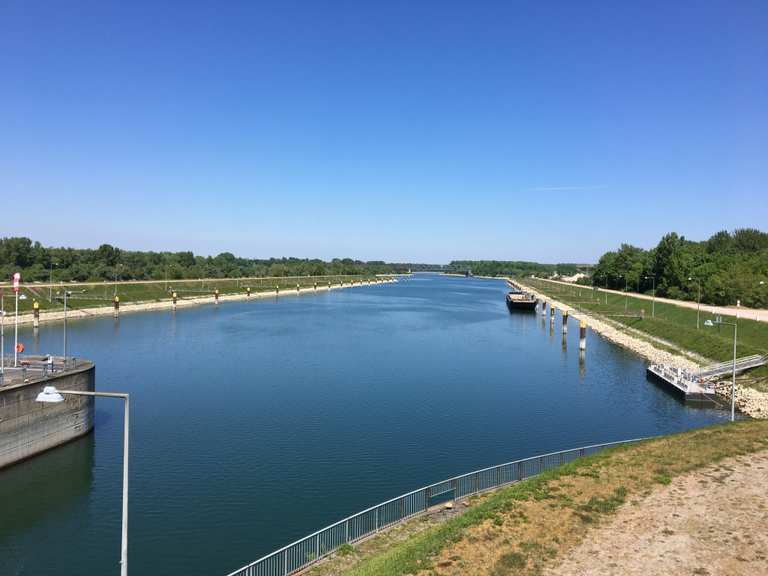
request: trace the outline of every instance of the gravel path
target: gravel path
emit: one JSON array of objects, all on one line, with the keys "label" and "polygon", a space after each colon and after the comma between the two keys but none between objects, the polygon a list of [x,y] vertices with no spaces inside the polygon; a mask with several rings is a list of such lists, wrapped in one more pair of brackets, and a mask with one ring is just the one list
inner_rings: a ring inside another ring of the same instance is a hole
[{"label": "gravel path", "polygon": [[610,521],[591,532],[584,542],[568,553],[563,563],[544,572],[545,576],[693,576],[752,576],[768,574],[768,452],[761,452],[728,460],[708,468],[676,478],[669,486],[658,489],[645,499],[624,505]]}]

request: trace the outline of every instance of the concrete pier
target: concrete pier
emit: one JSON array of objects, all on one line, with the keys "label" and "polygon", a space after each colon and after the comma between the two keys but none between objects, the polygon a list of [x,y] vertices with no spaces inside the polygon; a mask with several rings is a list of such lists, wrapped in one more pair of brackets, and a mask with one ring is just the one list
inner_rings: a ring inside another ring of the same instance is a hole
[{"label": "concrete pier", "polygon": [[680,396],[687,402],[692,402],[710,404],[715,403],[715,386],[714,381],[709,381],[702,378],[694,373],[688,372],[679,368],[675,368],[658,364],[650,364],[647,368],[647,376],[651,379],[663,385]]},{"label": "concrete pier", "polygon": [[20,368],[6,368],[0,389],[0,468],[10,465],[88,433],[93,429],[94,401],[93,397],[71,396],[66,398],[64,402],[54,404],[37,402],[36,398],[45,386],[54,386],[61,390],[95,391],[95,367],[92,362],[70,358],[66,367],[61,358],[52,358],[53,362],[42,356],[24,356]]}]

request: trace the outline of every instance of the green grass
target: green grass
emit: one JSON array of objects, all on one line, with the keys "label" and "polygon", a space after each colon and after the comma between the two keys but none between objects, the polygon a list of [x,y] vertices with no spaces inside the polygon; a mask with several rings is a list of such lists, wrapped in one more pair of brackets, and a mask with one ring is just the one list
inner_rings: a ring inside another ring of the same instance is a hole
[{"label": "green grass", "polygon": [[[245,279],[211,279],[175,281],[152,283],[113,282],[93,283],[71,283],[56,285],[53,290],[33,284],[25,284],[20,293],[27,297],[19,302],[19,313],[32,312],[34,300],[38,302],[42,311],[63,310],[63,302],[60,297],[65,287],[73,294],[68,299],[68,307],[72,309],[92,308],[102,306],[113,306],[114,295],[119,296],[121,304],[127,303],[168,301],[171,297],[171,292],[175,290],[179,299],[186,299],[213,296],[214,290],[218,289],[221,295],[244,294],[247,287],[251,287],[252,293],[261,292],[274,292],[277,285],[281,291],[295,290],[298,283],[301,288],[312,288],[317,281],[318,286],[327,286],[329,281],[336,287],[343,281],[347,286],[350,281],[373,280],[374,276],[339,276],[307,277],[297,277]],[[9,316],[13,314],[15,305],[13,290],[5,287],[4,309]]]},{"label": "green grass", "polygon": [[[652,317],[652,301],[625,295],[608,293],[606,302],[606,293],[596,291],[588,287],[563,285],[536,279],[527,278],[522,281],[554,299],[597,316],[603,316],[611,320],[667,341],[679,347],[716,361],[731,360],[733,353],[733,327],[728,325],[717,327],[704,327],[704,321],[715,319],[706,305],[701,305],[699,326],[697,330],[697,310],[656,301],[655,306],[655,316]],[[768,353],[768,323],[741,318],[738,322],[737,356]],[[724,321],[735,322],[735,317],[724,315]],[[635,317],[623,317],[626,313]]]}]

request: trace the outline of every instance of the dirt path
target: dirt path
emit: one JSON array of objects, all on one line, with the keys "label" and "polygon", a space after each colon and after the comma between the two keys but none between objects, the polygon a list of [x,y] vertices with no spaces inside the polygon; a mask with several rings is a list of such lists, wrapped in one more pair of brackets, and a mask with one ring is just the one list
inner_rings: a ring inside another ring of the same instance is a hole
[{"label": "dirt path", "polygon": [[610,575],[643,576],[661,575],[740,576],[768,574],[768,452],[762,452],[727,460],[717,465],[673,479],[670,485],[656,490],[641,502],[625,504],[611,520],[587,535],[584,542],[566,554],[566,560],[561,564],[544,572],[545,576],[606,576]]}]

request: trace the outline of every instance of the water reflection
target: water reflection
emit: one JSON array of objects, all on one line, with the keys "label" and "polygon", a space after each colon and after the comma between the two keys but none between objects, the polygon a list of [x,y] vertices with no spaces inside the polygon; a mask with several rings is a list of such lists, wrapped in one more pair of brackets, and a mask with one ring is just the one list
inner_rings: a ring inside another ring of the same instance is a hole
[{"label": "water reflection", "polygon": [[43,529],[54,519],[69,514],[87,500],[93,482],[95,441],[92,433],[64,445],[0,471],[0,497],[3,520],[0,524],[0,574],[23,574],[30,552],[17,538],[27,529],[37,529],[37,548],[41,551],[47,550],[47,541],[53,541],[62,535]]}]

